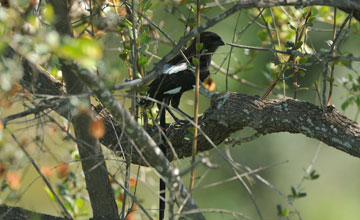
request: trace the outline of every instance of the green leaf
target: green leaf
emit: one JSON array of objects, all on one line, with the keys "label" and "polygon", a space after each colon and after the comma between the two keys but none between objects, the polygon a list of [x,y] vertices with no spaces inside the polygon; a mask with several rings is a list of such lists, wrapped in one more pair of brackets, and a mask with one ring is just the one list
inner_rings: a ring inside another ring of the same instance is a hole
[{"label": "green leaf", "polygon": [[49,197],[52,201],[56,201],[56,200],[53,193],[52,193],[48,187],[45,187],[45,190]]},{"label": "green leaf", "polygon": [[316,173],[316,170],[312,170],[310,174],[310,179],[313,180],[318,179],[320,175]]},{"label": "green leaf", "polygon": [[352,63],[348,60],[340,60],[339,63],[344,66],[347,67],[349,67],[349,64]]},{"label": "green leaf", "polygon": [[283,207],[279,204],[276,206],[277,210],[277,215],[283,217],[288,217],[290,213],[290,211],[286,208],[281,208]]},{"label": "green leaf", "polygon": [[196,51],[201,51],[203,47],[203,43],[196,43]]},{"label": "green leaf", "polygon": [[93,67],[96,63],[102,56],[102,50],[100,45],[97,41],[93,39],[83,38],[65,38],[64,41],[60,47],[55,50],[55,53],[59,56],[63,58],[75,60],[81,65],[87,67]]},{"label": "green leaf", "polygon": [[83,199],[79,197],[77,199],[76,197],[75,205],[77,208],[81,208],[84,207],[85,203]]},{"label": "green leaf", "polygon": [[279,203],[277,206],[276,204],[277,211],[277,215],[280,216],[282,215],[282,207]]},{"label": "green leaf", "polygon": [[297,194],[297,198],[302,198],[306,197],[307,194],[305,192],[301,192]]},{"label": "green leaf", "polygon": [[344,110],[353,102],[354,98],[355,97],[351,97],[349,98],[341,105],[341,109]]},{"label": "green leaf", "polygon": [[287,217],[289,216],[290,212],[289,210],[285,208],[282,213],[282,216]]},{"label": "green leaf", "polygon": [[140,5],[143,9],[143,11],[146,11],[151,8],[152,4],[151,0],[143,0]]},{"label": "green leaf", "polygon": [[121,22],[123,25],[130,27],[132,27],[132,22],[127,19],[122,19]]},{"label": "green leaf", "polygon": [[191,141],[193,140],[193,135],[189,134],[187,134],[184,136],[184,140]]},{"label": "green leaf", "polygon": [[264,18],[267,23],[272,23],[272,21],[273,21],[271,16],[265,16]]},{"label": "green leaf", "polygon": [[148,60],[145,56],[141,56],[138,60],[138,65],[141,67],[145,66],[148,62]]},{"label": "green leaf", "polygon": [[312,22],[317,18],[315,16],[311,16],[308,20],[308,22]]},{"label": "green leaf", "polygon": [[300,41],[295,44],[295,48],[293,49],[298,49],[303,45],[303,41]]},{"label": "green leaf", "polygon": [[193,58],[192,60],[194,65],[197,66],[199,66],[199,59],[197,58]]},{"label": "green leaf", "polygon": [[125,48],[121,54],[119,54],[119,57],[124,61],[128,59],[128,57],[129,51],[126,49]]},{"label": "green leaf", "polygon": [[195,130],[195,128],[193,127],[191,127],[187,129],[187,131],[193,134],[194,134]]},{"label": "green leaf", "polygon": [[358,108],[360,108],[360,96],[357,96],[356,99],[356,103]]},{"label": "green leaf", "polygon": [[291,186],[291,192],[293,197],[295,198],[297,195],[297,191],[295,187],[293,186]]},{"label": "green leaf", "polygon": [[308,58],[306,57],[302,57],[299,59],[299,63],[306,63],[308,60]]},{"label": "green leaf", "polygon": [[143,44],[148,44],[151,40],[151,39],[147,34],[147,32],[143,32],[140,37],[140,43]]}]

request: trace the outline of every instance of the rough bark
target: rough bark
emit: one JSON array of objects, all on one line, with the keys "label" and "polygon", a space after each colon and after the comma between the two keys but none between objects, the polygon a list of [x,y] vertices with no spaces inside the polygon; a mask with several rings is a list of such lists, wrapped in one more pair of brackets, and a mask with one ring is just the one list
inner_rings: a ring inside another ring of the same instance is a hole
[{"label": "rough bark", "polygon": [[[327,112],[323,112],[321,108],[311,103],[299,100],[292,99],[276,100],[263,100],[257,97],[236,93],[228,93],[226,94],[218,94],[213,98],[210,106],[199,119],[199,123],[201,131],[198,141],[198,151],[201,152],[209,150],[213,148],[204,135],[205,134],[211,139],[214,144],[220,144],[233,133],[246,127],[250,127],[262,134],[285,132],[303,134],[309,137],[322,141],[328,145],[352,155],[356,157],[360,157],[360,125],[344,116],[333,107],[328,107]],[[168,138],[178,157],[182,158],[191,156],[191,151],[192,141],[188,137],[192,135],[191,130],[193,124],[186,121],[180,121],[170,125],[166,132]],[[106,126],[109,130],[108,135],[103,138],[102,143],[118,152],[122,151],[115,142],[114,131],[110,126]],[[121,141],[121,148],[126,151],[131,144],[124,137]],[[150,135],[157,137],[158,133],[157,127],[152,127],[147,130]],[[132,163],[144,164],[139,156],[133,156]],[[173,152],[169,151],[168,156],[169,160],[174,160]],[[121,126],[117,125],[117,132],[121,132]],[[112,117],[106,117],[103,111],[101,115],[109,120]]]},{"label": "rough bark", "polygon": [[0,219],[22,220],[34,219],[45,220],[66,220],[66,218],[65,218],[54,216],[43,214],[42,214],[24,209],[20,207],[14,207],[2,205],[0,207]]}]

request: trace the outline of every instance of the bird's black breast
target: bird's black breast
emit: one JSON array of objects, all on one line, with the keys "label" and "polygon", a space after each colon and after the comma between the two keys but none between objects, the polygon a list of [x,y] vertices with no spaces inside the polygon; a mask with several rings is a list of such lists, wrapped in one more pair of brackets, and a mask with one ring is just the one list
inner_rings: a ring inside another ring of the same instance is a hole
[{"label": "bird's black breast", "polygon": [[[155,80],[150,84],[149,95],[157,100],[161,100],[161,96],[170,96],[190,90],[195,86],[195,73],[190,70],[185,70],[177,73],[171,74],[162,74]],[[200,72],[200,80],[203,81],[208,77],[210,73],[209,70],[204,70]]]}]

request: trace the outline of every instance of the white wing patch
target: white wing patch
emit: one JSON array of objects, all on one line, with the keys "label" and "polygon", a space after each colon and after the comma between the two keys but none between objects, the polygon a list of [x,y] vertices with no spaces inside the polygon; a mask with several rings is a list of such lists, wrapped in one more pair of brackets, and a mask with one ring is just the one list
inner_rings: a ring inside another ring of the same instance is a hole
[{"label": "white wing patch", "polygon": [[164,93],[164,94],[168,94],[172,95],[180,92],[181,91],[181,87],[177,87],[177,88],[172,89],[165,92]]},{"label": "white wing patch", "polygon": [[163,74],[169,74],[178,73],[178,72],[186,70],[188,65],[187,64],[186,62],[182,62],[184,63],[180,63],[176,65],[165,64],[163,67]]}]

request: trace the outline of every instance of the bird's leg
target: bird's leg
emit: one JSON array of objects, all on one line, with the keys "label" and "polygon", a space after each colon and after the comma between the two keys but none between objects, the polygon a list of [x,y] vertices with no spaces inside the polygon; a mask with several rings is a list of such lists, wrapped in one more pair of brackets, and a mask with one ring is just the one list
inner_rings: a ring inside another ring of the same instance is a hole
[{"label": "bird's leg", "polygon": [[[165,212],[165,208],[166,190],[166,186],[164,180],[160,178],[159,185],[159,191],[160,195],[159,204],[159,220],[164,220]],[[164,103],[169,103],[164,100],[163,101],[161,105],[162,106],[158,106],[160,111],[160,126],[163,131],[164,132],[165,132],[166,126],[166,116],[165,118],[166,108],[168,108],[164,106]],[[160,148],[163,154],[166,156],[166,150],[165,139],[166,139],[163,134],[160,136],[161,141]]]},{"label": "bird's leg", "polygon": [[171,108],[167,108],[167,110],[176,122],[180,121],[179,120],[175,115],[170,109]]}]

